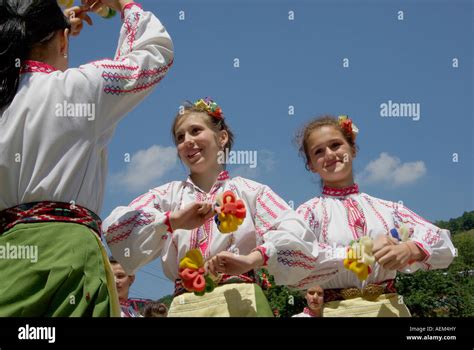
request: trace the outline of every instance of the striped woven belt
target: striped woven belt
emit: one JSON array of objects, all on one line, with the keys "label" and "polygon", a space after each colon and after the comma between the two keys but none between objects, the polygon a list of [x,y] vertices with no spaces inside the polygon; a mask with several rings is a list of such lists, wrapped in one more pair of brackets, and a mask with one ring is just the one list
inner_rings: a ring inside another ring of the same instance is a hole
[{"label": "striped woven belt", "polygon": [[18,224],[25,223],[52,222],[66,222],[84,225],[93,230],[101,238],[101,220],[98,215],[88,209],[78,205],[69,203],[48,201],[41,201],[22,204],[0,211],[0,234],[4,233]]},{"label": "striped woven belt", "polygon": [[365,288],[361,289],[356,287],[349,288],[333,289],[324,289],[324,302],[329,302],[334,301],[345,300],[354,298],[361,297],[368,300],[373,300],[377,299],[380,295],[390,293],[396,293],[395,280],[387,280],[379,283],[373,284],[368,284]]}]

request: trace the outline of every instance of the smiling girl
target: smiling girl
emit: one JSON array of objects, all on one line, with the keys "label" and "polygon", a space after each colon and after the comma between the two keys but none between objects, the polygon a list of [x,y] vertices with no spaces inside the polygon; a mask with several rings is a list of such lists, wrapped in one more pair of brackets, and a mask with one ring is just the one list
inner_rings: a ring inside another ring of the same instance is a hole
[{"label": "smiling girl", "polygon": [[[277,284],[295,284],[309,273],[308,265],[317,260],[312,257],[312,242],[315,238],[298,215],[276,194],[268,186],[240,177],[231,178],[219,160],[220,151],[232,148],[234,137],[218,105],[210,99],[201,100],[193,104],[187,104],[182,112],[176,116],[171,131],[179,157],[190,171],[189,177],[184,181],[174,181],[153,189],[134,200],[129,206],[116,208],[104,222],[107,242],[112,252],[128,274],[133,274],[142,266],[159,257],[165,275],[175,283],[175,298],[171,306],[169,316],[272,316],[272,312],[259,286],[254,270],[265,265],[274,277]],[[178,274],[180,260],[192,249],[198,248],[207,262],[207,270],[213,274],[222,274],[220,285],[212,292],[200,297],[185,292]],[[228,189],[244,202],[248,215],[234,233],[220,234],[213,218],[215,214],[213,207],[217,196]]]},{"label": "smiling girl", "polygon": [[[373,197],[360,191],[353,178],[353,161],[357,154],[355,140],[358,130],[349,118],[325,116],[309,122],[298,135],[300,155],[304,158],[306,169],[319,175],[322,181],[322,196],[311,199],[299,207],[297,211],[304,219],[316,237],[315,245],[326,251],[326,258],[319,263],[310,275],[298,283],[299,288],[318,284],[325,289],[324,316],[410,316],[409,311],[403,303],[403,299],[397,296],[394,286],[394,280],[398,271],[410,273],[419,270],[443,269],[449,266],[454,256],[454,248],[450,239],[450,233],[431,224],[401,204]],[[366,280],[362,281],[352,272],[344,268],[343,261],[346,256],[347,247],[354,241],[367,236],[373,239],[373,251],[376,262]],[[401,241],[392,237],[405,231],[409,238]]]}]

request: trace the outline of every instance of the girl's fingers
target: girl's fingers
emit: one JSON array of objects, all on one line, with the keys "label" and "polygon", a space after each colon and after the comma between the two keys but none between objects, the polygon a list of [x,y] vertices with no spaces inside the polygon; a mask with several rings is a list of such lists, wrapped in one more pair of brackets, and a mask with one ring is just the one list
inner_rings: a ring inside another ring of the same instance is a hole
[{"label": "girl's fingers", "polygon": [[225,272],[226,267],[226,263],[225,258],[220,256],[216,256],[216,270],[221,273]]},{"label": "girl's fingers", "polygon": [[88,14],[84,14],[85,20],[88,24],[92,26],[93,24],[93,22],[91,18]]},{"label": "girl's fingers", "polygon": [[84,21],[90,25],[92,25],[92,21],[90,17],[84,12],[74,17],[70,17],[71,31],[71,36],[75,36],[79,35],[84,25],[83,23]]},{"label": "girl's fingers", "polygon": [[203,216],[207,216],[212,209],[212,205],[208,203],[201,203],[200,208],[198,210],[198,214]]},{"label": "girl's fingers", "polygon": [[203,215],[205,210],[205,203],[199,203],[198,209],[197,212],[199,215]]},{"label": "girl's fingers", "polygon": [[73,29],[79,24],[81,20],[78,18],[72,18],[71,20],[70,18],[71,29]]},{"label": "girl's fingers", "polygon": [[390,247],[386,246],[376,252],[374,255],[375,259],[379,262],[380,265],[381,261],[380,260],[387,254],[390,249]]},{"label": "girl's fingers", "polygon": [[[81,30],[82,30],[83,26],[83,24],[81,20],[79,19],[76,19],[72,20],[71,21],[71,34],[72,36],[76,36],[79,35]],[[74,23],[72,22],[74,21]]]},{"label": "girl's fingers", "polygon": [[86,22],[88,24],[92,26],[93,24],[91,17],[85,12],[84,12],[80,14],[79,17],[80,18]]},{"label": "girl's fingers", "polygon": [[[82,0],[81,2],[85,8],[86,7],[87,9],[91,9],[93,10],[99,6],[101,5],[101,1],[93,0]],[[93,6],[95,7],[92,7]]]},{"label": "girl's fingers", "polygon": [[72,18],[80,17],[82,15],[86,13],[86,9],[83,7],[78,6],[74,6],[65,10],[64,12],[67,17],[71,19]]},{"label": "girl's fingers", "polygon": [[214,216],[214,214],[213,210],[210,210],[204,217],[203,219],[205,222],[210,219]]},{"label": "girl's fingers", "polygon": [[209,263],[208,268],[209,266],[209,270],[213,275],[217,274],[215,260],[214,258],[210,260]]},{"label": "girl's fingers", "polygon": [[379,263],[382,267],[386,268],[395,262],[396,263],[395,257],[396,258],[393,254],[388,254],[380,258]]}]

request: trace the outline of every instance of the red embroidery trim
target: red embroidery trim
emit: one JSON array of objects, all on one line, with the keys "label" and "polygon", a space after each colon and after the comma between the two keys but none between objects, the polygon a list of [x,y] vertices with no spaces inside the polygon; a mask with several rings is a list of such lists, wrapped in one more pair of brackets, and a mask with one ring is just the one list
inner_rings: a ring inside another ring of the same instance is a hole
[{"label": "red embroidery trim", "polygon": [[347,187],[341,188],[333,188],[326,186],[323,187],[323,195],[329,196],[340,197],[346,196],[359,193],[359,188],[357,184],[353,184],[353,185]]},{"label": "red embroidery trim", "polygon": [[148,206],[148,204],[154,200],[154,196],[153,195],[149,196],[145,202],[145,203],[139,205],[134,208],[137,210],[139,210],[143,208]]},{"label": "red embroidery trim", "polygon": [[347,214],[348,223],[354,238],[356,240],[365,235],[366,231],[366,221],[363,212],[359,207],[358,203],[354,200],[350,198],[346,198],[346,199],[342,201],[343,206],[346,208]]},{"label": "red embroidery trim", "polygon": [[173,233],[173,229],[170,222],[170,211],[167,211],[165,214],[166,218],[164,224],[169,228],[167,229],[169,233]]},{"label": "red embroidery trim", "polygon": [[124,19],[125,15],[125,11],[130,9],[131,7],[136,6],[143,10],[143,6],[138,3],[133,2],[125,5],[122,10],[121,15],[122,20]]},{"label": "red embroidery trim", "polygon": [[323,240],[325,243],[329,243],[328,242],[327,238],[328,234],[329,218],[326,205],[326,200],[324,200],[320,203],[322,203],[323,213],[322,235]]},{"label": "red embroidery trim", "polygon": [[[107,60],[103,60],[91,62],[94,66],[99,67],[111,69],[132,70],[130,71],[137,70],[141,67],[137,66],[132,66],[124,64],[117,63],[117,61],[111,60],[105,59]],[[102,62],[111,62],[109,63],[100,63]]]},{"label": "red embroidery trim", "polygon": [[312,317],[318,317],[320,316],[314,313],[307,307],[305,307],[303,311],[303,313],[308,315]]},{"label": "red embroidery trim", "polygon": [[229,172],[227,171],[222,171],[219,175],[217,179],[217,181],[224,181],[229,179],[230,178],[229,176]]},{"label": "red embroidery trim", "polygon": [[109,86],[104,87],[104,92],[119,95],[125,93],[133,93],[148,89],[149,88],[159,83],[164,77],[165,76],[160,76],[158,79],[154,80],[147,84],[140,85],[135,88],[131,89],[121,89],[117,87]]},{"label": "red embroidery trim", "polygon": [[425,249],[422,243],[415,241],[413,241],[424,253],[425,254],[425,258],[421,262],[425,263],[430,257],[430,253]]},{"label": "red embroidery trim", "polygon": [[286,211],[288,208],[284,205],[279,202],[270,192],[266,192],[266,195],[275,206],[281,210]]},{"label": "red embroidery trim", "polygon": [[100,238],[102,233],[101,228],[101,219],[94,213],[88,209],[79,205],[70,203],[47,201],[35,202],[20,204],[16,206],[0,211],[0,234],[14,227],[15,225],[23,223],[50,222],[70,222],[87,226],[95,232]]},{"label": "red embroidery trim", "polygon": [[[113,244],[128,238],[136,226],[143,226],[151,224],[154,220],[152,214],[143,212],[138,212],[130,218],[126,220],[110,226],[107,230],[107,234],[106,236],[108,245]],[[123,227],[127,227],[127,231],[119,235],[111,237],[112,234],[117,231]],[[131,228],[127,226],[132,225]],[[141,218],[144,217],[144,219]]]},{"label": "red embroidery trim", "polygon": [[26,60],[23,65],[20,71],[20,74],[29,73],[46,73],[48,74],[58,70],[54,67],[48,64],[42,62],[30,60]]},{"label": "red embroidery trim", "polygon": [[262,200],[260,196],[259,196],[257,200],[257,201],[260,205],[265,211],[267,213],[274,219],[276,219],[278,217],[276,213],[270,208],[266,205],[266,203]]},{"label": "red embroidery trim", "polygon": [[311,263],[315,263],[317,260],[317,258],[304,254],[302,251],[298,250],[283,250],[278,252],[279,255],[283,255],[289,257],[296,258],[301,258],[307,260]]},{"label": "red embroidery trim", "polygon": [[266,248],[262,246],[258,246],[252,251],[259,251],[262,256],[264,260],[263,266],[267,266],[267,265],[269,258],[266,252]]},{"label": "red embroidery trim", "polygon": [[262,218],[263,217],[258,214],[255,214],[255,219],[259,219],[264,227],[264,228],[268,229],[271,229],[272,226]]}]

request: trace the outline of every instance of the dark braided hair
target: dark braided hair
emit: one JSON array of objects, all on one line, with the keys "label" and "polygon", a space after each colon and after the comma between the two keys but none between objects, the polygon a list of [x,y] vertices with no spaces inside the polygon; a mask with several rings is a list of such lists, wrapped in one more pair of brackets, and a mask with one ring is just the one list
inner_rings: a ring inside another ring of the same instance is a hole
[{"label": "dark braided hair", "polygon": [[20,70],[23,63],[28,57],[32,48],[38,45],[42,45],[48,43],[54,36],[56,31],[70,28],[70,24],[68,19],[64,15],[56,0],[0,0],[0,110],[10,104],[16,94],[18,88],[20,76]]}]

